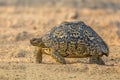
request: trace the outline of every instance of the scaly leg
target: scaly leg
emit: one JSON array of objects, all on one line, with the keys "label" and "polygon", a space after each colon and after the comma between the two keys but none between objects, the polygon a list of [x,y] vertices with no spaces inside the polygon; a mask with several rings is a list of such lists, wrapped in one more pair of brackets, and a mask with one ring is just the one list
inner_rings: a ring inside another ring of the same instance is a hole
[{"label": "scaly leg", "polygon": [[105,65],[105,62],[100,58],[102,57],[93,56],[92,55],[89,59],[90,64],[94,64]]},{"label": "scaly leg", "polygon": [[64,64],[66,64],[66,62],[64,58],[57,52],[52,49],[48,48],[42,48],[42,53],[45,54],[50,55],[58,62]]},{"label": "scaly leg", "polygon": [[36,63],[41,63],[42,61],[42,55],[41,48],[36,48],[35,51]]},{"label": "scaly leg", "polygon": [[58,62],[64,64],[66,64],[66,62],[64,58],[57,52],[54,52],[52,55],[53,58]]}]

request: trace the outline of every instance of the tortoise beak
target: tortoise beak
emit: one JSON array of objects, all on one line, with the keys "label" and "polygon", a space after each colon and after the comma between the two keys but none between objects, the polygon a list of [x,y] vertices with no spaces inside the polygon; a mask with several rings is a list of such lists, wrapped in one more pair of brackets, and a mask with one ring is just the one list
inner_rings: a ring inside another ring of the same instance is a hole
[{"label": "tortoise beak", "polygon": [[30,38],[30,42],[33,46],[37,46],[40,42],[41,44],[41,38],[32,38],[31,40]]}]

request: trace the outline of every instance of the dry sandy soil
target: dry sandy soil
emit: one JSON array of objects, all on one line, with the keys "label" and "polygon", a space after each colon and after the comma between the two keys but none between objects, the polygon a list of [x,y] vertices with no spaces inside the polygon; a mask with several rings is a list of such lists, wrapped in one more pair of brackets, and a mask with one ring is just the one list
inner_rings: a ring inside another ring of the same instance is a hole
[{"label": "dry sandy soil", "polygon": [[[67,4],[62,4],[51,5],[51,3],[48,3],[48,4],[40,6],[31,6],[33,7],[26,6],[22,7],[18,6],[16,7],[12,5],[7,6],[3,6],[5,5],[0,6],[0,80],[120,80],[120,10],[116,8],[114,10],[114,6],[106,9],[105,6],[101,8],[102,7],[97,7],[89,8],[89,6],[84,8],[80,6],[75,7],[71,4],[67,6],[64,6]],[[43,35],[53,27],[63,21],[74,21],[76,20],[81,20],[92,27],[106,42],[108,45],[110,50],[110,54],[109,57],[103,57],[104,61],[105,61],[106,65],[100,66],[102,65],[90,64],[88,63],[88,59],[66,59],[68,64],[64,65],[58,63],[53,59],[49,56],[44,55],[43,58],[43,63],[39,64],[35,64],[35,58],[33,53],[34,51],[34,47],[30,45],[29,40],[33,37],[37,37]]]}]

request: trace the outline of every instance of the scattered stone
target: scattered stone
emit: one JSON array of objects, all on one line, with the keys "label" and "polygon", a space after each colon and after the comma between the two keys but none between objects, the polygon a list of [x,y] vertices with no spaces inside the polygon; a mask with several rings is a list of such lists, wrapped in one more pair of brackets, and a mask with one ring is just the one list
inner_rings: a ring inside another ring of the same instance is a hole
[{"label": "scattered stone", "polygon": [[118,21],[115,23],[117,28],[118,29],[116,33],[117,33],[117,34],[120,39],[120,22]]},{"label": "scattered stone", "polygon": [[120,30],[119,30],[116,32],[119,38],[120,38]]},{"label": "scattered stone", "polygon": [[24,51],[22,51],[18,53],[16,57],[25,57],[26,55]]},{"label": "scattered stone", "polygon": [[23,26],[23,24],[15,24],[10,27],[12,28],[19,28]]},{"label": "scattered stone", "polygon": [[74,11],[74,12],[70,14],[69,18],[73,19],[77,19],[79,15],[80,14],[76,11]]},{"label": "scattered stone", "polygon": [[27,39],[29,35],[28,36],[28,32],[24,31],[22,33],[18,33],[16,37],[16,41],[19,41]]},{"label": "scattered stone", "polygon": [[120,30],[120,22],[118,20],[116,23],[117,28]]},{"label": "scattered stone", "polygon": [[35,26],[34,25],[33,30],[37,30],[37,27]]}]

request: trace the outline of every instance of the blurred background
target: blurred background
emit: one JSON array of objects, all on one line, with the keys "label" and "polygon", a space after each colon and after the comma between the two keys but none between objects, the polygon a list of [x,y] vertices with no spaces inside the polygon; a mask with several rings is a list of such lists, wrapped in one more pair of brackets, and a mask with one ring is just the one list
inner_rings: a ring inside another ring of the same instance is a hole
[{"label": "blurred background", "polygon": [[25,62],[27,61],[29,62],[33,54],[33,47],[30,45],[29,40],[33,37],[37,37],[42,35],[49,31],[51,28],[58,24],[59,24],[64,21],[71,21],[80,20],[85,22],[85,23],[93,28],[106,42],[109,46],[116,46],[120,45],[120,1],[118,0],[58,0],[9,0],[0,0],[0,60],[3,61],[21,61]]}]

